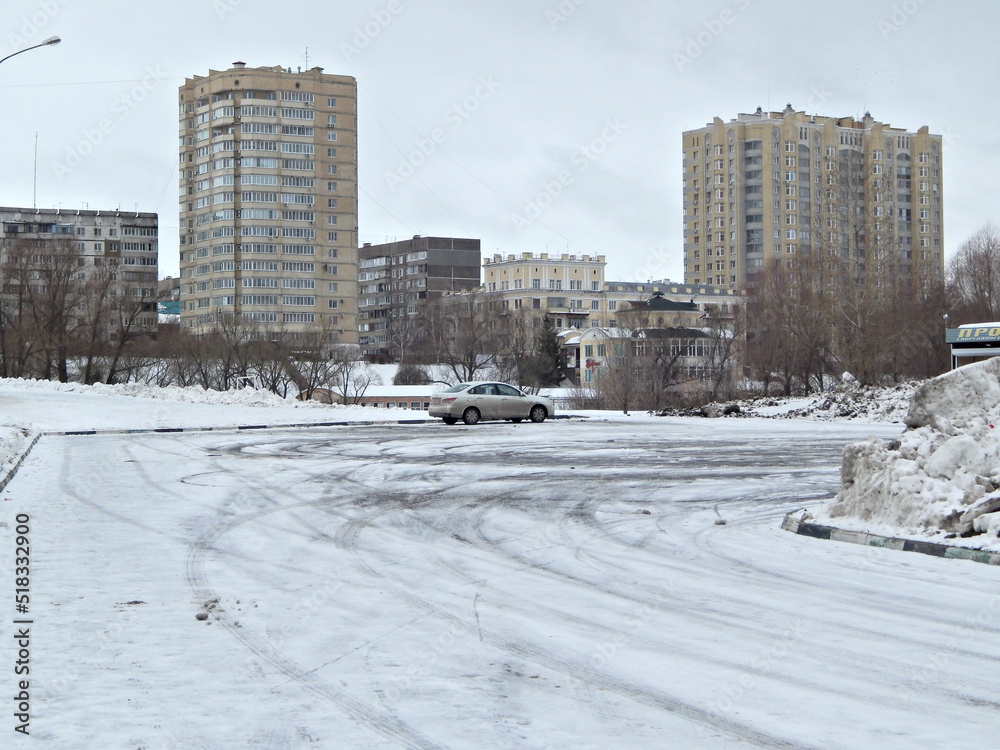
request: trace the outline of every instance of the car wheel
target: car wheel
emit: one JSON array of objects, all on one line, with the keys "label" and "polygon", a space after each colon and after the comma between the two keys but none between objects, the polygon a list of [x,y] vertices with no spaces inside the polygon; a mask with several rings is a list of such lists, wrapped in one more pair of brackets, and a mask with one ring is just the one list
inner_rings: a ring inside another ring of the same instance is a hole
[{"label": "car wheel", "polygon": [[513,423],[520,423],[522,420],[522,418],[518,417],[516,418],[512,418],[509,420]]},{"label": "car wheel", "polygon": [[547,416],[547,411],[545,407],[541,405],[536,405],[531,408],[529,416],[532,422],[539,423],[543,422]]},{"label": "car wheel", "polygon": [[479,423],[481,416],[479,410],[473,407],[468,407],[465,411],[462,418],[464,423],[467,425],[473,425]]},{"label": "car wheel", "polygon": [[457,418],[453,417],[443,417],[442,420],[446,425],[453,425],[457,423]]}]

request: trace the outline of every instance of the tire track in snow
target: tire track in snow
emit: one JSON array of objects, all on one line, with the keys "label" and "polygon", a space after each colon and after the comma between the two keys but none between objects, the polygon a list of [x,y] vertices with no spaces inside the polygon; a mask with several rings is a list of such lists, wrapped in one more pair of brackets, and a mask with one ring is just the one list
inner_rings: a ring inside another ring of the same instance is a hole
[{"label": "tire track in snow", "polygon": [[398,596],[429,613],[468,633],[470,637],[487,642],[497,648],[599,688],[612,691],[642,703],[725,733],[763,748],[786,748],[790,750],[819,750],[814,746],[798,744],[768,734],[662,693],[639,689],[621,680],[596,673],[586,668],[563,659],[550,652],[517,642],[486,629],[481,629],[473,622],[469,622],[412,593],[405,583],[378,570],[369,563],[359,549],[358,540],[360,533],[384,513],[373,516],[349,521],[336,532],[337,545],[350,553],[362,568],[394,590]]},{"label": "tire track in snow", "polygon": [[[338,706],[357,721],[388,738],[401,743],[406,747],[421,750],[437,750],[439,746],[391,714],[373,707],[318,678],[311,669],[307,670],[279,653],[260,638],[231,622],[225,613],[219,613],[216,619],[231,635],[259,658],[268,663],[281,673]],[[191,588],[203,602],[217,597],[205,572],[206,557],[215,550],[215,545],[222,536],[243,524],[279,513],[320,506],[328,501],[321,500],[268,508],[220,523],[205,532],[191,545],[186,564],[186,578]]]}]

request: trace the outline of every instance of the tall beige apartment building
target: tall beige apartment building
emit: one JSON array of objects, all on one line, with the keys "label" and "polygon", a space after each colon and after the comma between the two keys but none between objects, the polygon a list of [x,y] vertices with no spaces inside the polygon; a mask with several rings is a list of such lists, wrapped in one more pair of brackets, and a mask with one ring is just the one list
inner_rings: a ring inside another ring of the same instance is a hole
[{"label": "tall beige apartment building", "polygon": [[878,122],[867,112],[862,119],[813,116],[787,106],[784,111],[742,114],[726,123],[717,117],[704,128],[683,132],[685,283],[742,289],[753,285],[754,277],[774,261],[791,267],[805,255],[850,261],[853,272],[867,275],[901,274],[910,285],[927,293],[944,280],[943,242],[942,136],[931,134],[926,126],[914,132]]},{"label": "tall beige apartment building", "polygon": [[324,74],[320,67],[294,72],[281,66],[250,68],[238,61],[230,69],[188,78],[179,90],[180,232],[181,324],[197,333],[209,332],[223,319],[257,323],[272,336],[290,336],[322,331],[334,342],[354,343],[357,335],[357,89],[354,77]]}]

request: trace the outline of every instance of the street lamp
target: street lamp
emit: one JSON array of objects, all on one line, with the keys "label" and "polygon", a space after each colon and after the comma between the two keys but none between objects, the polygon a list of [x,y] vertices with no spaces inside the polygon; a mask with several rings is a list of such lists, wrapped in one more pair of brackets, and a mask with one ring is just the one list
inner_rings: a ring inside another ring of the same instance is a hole
[{"label": "street lamp", "polygon": [[1,63],[14,56],[42,46],[50,46],[58,44],[62,41],[59,36],[53,36],[46,39],[40,43],[11,54],[1,59],[0,62]]}]

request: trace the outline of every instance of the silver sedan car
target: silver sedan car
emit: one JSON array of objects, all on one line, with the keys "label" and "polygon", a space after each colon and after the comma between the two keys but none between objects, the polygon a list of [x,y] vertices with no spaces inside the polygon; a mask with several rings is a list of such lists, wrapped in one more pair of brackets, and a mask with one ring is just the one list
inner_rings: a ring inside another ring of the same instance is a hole
[{"label": "silver sedan car", "polygon": [[554,406],[550,399],[536,395],[529,395],[508,384],[493,382],[468,382],[457,384],[431,398],[428,413],[431,417],[440,417],[447,424],[454,424],[460,419],[467,425],[475,424],[482,420],[505,419],[516,423],[526,419],[539,423],[554,415]]}]

